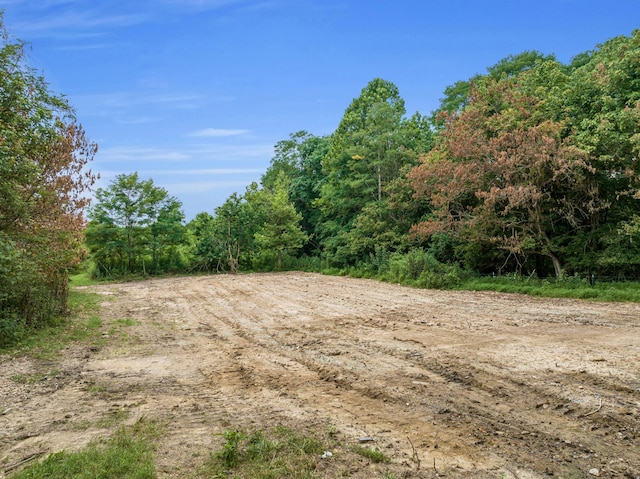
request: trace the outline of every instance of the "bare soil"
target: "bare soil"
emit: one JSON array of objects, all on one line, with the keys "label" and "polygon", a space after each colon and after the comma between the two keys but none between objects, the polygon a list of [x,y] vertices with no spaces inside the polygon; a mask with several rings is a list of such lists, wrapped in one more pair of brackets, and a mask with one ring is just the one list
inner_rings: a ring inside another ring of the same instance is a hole
[{"label": "bare soil", "polygon": [[[189,477],[221,442],[220,433],[233,428],[256,430],[282,424],[301,431],[330,431],[344,441],[331,458],[317,460],[319,477],[386,477],[640,478],[640,305],[535,298],[510,294],[421,290],[373,281],[297,273],[230,275],[176,278],[89,287],[103,296],[103,345],[71,344],[58,361],[45,362],[24,358],[0,357],[0,476],[9,474],[14,465],[37,454],[81,448],[92,439],[112,433],[117,424],[131,424],[143,417],[161,421],[167,428],[157,447],[158,477]],[[374,466],[349,448],[363,437],[376,440],[363,445],[380,448],[393,463]]]}]

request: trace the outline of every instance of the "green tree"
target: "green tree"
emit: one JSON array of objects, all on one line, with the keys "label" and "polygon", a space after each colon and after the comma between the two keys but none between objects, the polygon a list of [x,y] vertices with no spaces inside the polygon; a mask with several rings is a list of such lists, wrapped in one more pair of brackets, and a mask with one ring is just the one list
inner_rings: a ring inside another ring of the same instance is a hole
[{"label": "green tree", "polygon": [[189,250],[188,254],[191,264],[190,266],[192,270],[204,271],[213,272],[217,267],[220,255],[216,249],[216,244],[214,234],[214,224],[215,218],[210,214],[206,212],[199,212],[196,217],[187,224],[185,230],[185,238],[189,245]]},{"label": "green tree", "polygon": [[0,12],[0,293],[0,346],[15,339],[30,326],[37,327],[56,315],[66,311],[68,271],[82,260],[84,253],[81,242],[84,222],[82,212],[88,201],[85,192],[93,183],[94,177],[86,167],[98,148],[86,139],[83,129],[78,125],[72,108],[65,100],[49,91],[46,82],[26,61],[25,44],[12,38],[6,29]]},{"label": "green tree", "polygon": [[[622,36],[611,39],[587,54],[581,55],[572,65],[568,92],[565,96],[565,108],[567,121],[576,140],[589,156],[588,162],[595,170],[595,180],[601,200],[609,206],[599,215],[593,218],[593,233],[584,239],[582,247],[575,252],[576,259],[587,257],[588,261],[597,263],[602,269],[624,273],[630,246],[633,250],[634,245],[629,243],[625,225],[640,211],[640,101],[640,30],[636,30],[629,37]],[[640,274],[636,265],[630,269]],[[585,256],[584,251],[595,252]]]},{"label": "green tree", "polygon": [[219,252],[218,268],[235,274],[240,271],[241,266],[250,264],[253,247],[253,236],[256,229],[253,212],[244,197],[257,190],[257,184],[254,183],[247,188],[247,192],[245,196],[241,196],[234,193],[219,207],[215,211],[214,234],[214,244]]},{"label": "green tree", "polygon": [[[322,186],[320,196],[316,202],[323,215],[323,221],[319,229],[325,252],[335,262],[344,264],[358,260],[358,254],[351,246],[350,233],[358,216],[366,210],[367,220],[363,219],[358,223],[366,230],[375,225],[375,230],[394,229],[387,223],[394,220],[388,213],[387,205],[392,187],[398,178],[405,174],[407,165],[415,165],[419,155],[431,147],[432,135],[426,120],[417,114],[408,120],[404,118],[404,104],[395,85],[380,79],[374,79],[362,91],[360,96],[352,101],[331,140],[331,146],[323,163],[326,179]],[[375,211],[376,218],[370,216]],[[365,252],[358,248],[358,252]]]},{"label": "green tree", "polygon": [[152,270],[159,273],[166,269],[172,271],[176,271],[183,268],[184,264],[180,248],[185,242],[184,214],[181,209],[182,207],[181,203],[173,197],[168,197],[158,212],[156,221],[151,226],[151,232]]},{"label": "green tree", "polygon": [[296,211],[295,207],[289,199],[288,188],[289,181],[284,172],[279,176],[272,189],[264,188],[254,192],[248,196],[247,200],[263,219],[258,229],[254,234],[257,246],[268,251],[274,251],[277,256],[277,269],[281,269],[283,253],[289,251],[300,249],[308,237],[302,230],[300,224],[303,216]]},{"label": "green tree", "polygon": [[[154,185],[153,180],[139,180],[138,173],[117,175],[108,188],[98,188],[95,193],[96,204],[91,207],[88,215],[91,220],[86,231],[86,242],[99,268],[110,274],[127,274],[137,272],[148,273],[159,267],[159,258],[167,254],[167,249],[175,248],[181,241],[183,215],[180,210],[181,204],[176,198],[169,196],[165,189]],[[151,266],[151,270],[147,272],[147,265]],[[169,263],[175,259],[168,259]]]},{"label": "green tree", "polygon": [[274,187],[282,172],[290,180],[289,189],[289,197],[296,209],[302,216],[301,225],[303,231],[308,235],[308,240],[304,247],[304,253],[311,254],[319,251],[320,246],[316,240],[316,233],[321,220],[321,214],[319,210],[314,204],[320,195],[322,186],[327,178],[322,166],[322,162],[329,149],[331,138],[327,136],[321,137],[315,136],[305,131],[299,131],[290,135],[289,139],[277,143],[275,147],[275,155],[272,160],[269,168],[263,177],[261,183],[263,187],[269,189]]}]

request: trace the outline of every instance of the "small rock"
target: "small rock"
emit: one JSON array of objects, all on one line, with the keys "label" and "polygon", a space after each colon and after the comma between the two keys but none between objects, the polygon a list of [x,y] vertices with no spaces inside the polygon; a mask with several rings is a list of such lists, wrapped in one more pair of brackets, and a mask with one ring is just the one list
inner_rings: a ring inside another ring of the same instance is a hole
[{"label": "small rock", "polygon": [[588,471],[588,472],[590,475],[598,477],[600,476],[600,472],[599,469],[595,468],[593,468]]},{"label": "small rock", "polygon": [[321,459],[324,459],[329,458],[333,456],[332,452],[328,451],[324,451],[324,452],[321,457]]}]

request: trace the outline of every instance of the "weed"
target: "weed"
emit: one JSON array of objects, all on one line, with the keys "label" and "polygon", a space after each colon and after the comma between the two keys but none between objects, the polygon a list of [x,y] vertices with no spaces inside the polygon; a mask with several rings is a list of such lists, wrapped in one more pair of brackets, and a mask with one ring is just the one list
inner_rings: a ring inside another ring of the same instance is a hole
[{"label": "weed", "polygon": [[366,458],[370,460],[375,463],[389,463],[390,459],[381,451],[377,448],[373,449],[361,446],[354,446],[353,451],[361,456]]},{"label": "weed", "polygon": [[20,374],[16,374],[10,377],[12,381],[21,384],[29,384],[31,385],[48,379],[49,378],[58,376],[61,371],[56,369],[46,373],[35,373],[30,375]]},{"label": "weed", "polygon": [[260,430],[248,434],[242,431],[230,430],[222,434],[225,441],[219,450],[211,455],[203,467],[201,477],[240,477],[260,479],[275,478],[311,478],[321,454],[324,449],[321,441],[313,435],[299,434],[286,427],[279,426],[268,432]]},{"label": "weed", "polygon": [[129,318],[124,318],[126,319],[117,319],[115,322],[118,326],[127,327],[133,326],[137,324],[138,324],[138,322],[134,320]]},{"label": "weed", "polygon": [[158,437],[159,428],[157,423],[142,419],[131,428],[120,428],[111,438],[92,442],[87,448],[77,452],[71,452],[63,451],[52,454],[40,463],[33,464],[14,475],[12,479],[37,479],[71,477],[78,479],[87,479],[117,477],[141,479],[155,479],[157,475],[155,470],[153,454],[154,450],[153,440]]},{"label": "weed", "polygon": [[103,383],[91,383],[93,384],[89,384],[86,388],[86,391],[92,394],[96,395],[100,395],[105,393],[108,391],[107,386]]},{"label": "weed", "polygon": [[217,456],[227,468],[233,468],[237,467],[239,460],[239,443],[245,438],[245,434],[236,430],[231,430],[224,433],[223,434],[225,441],[220,451],[218,452]]}]

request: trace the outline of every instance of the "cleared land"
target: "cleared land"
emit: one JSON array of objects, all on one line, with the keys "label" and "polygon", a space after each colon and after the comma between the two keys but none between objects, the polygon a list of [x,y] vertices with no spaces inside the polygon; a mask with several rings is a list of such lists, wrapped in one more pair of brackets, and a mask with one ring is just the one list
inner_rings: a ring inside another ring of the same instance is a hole
[{"label": "cleared land", "polygon": [[[178,278],[89,287],[106,297],[102,308],[104,343],[101,347],[80,344],[69,347],[61,360],[46,362],[0,356],[0,472],[35,454],[82,447],[93,438],[111,433],[115,424],[130,424],[143,417],[166,423],[166,433],[157,445],[157,465],[159,477],[188,477],[221,442],[220,433],[233,428],[264,429],[279,424],[306,431],[331,431],[346,444],[329,459],[318,459],[319,477],[476,477],[534,478],[549,477],[640,478],[640,305],[542,299],[496,293],[420,290],[370,281],[303,273],[283,273]],[[393,463],[372,464],[346,447],[367,436]]]}]

